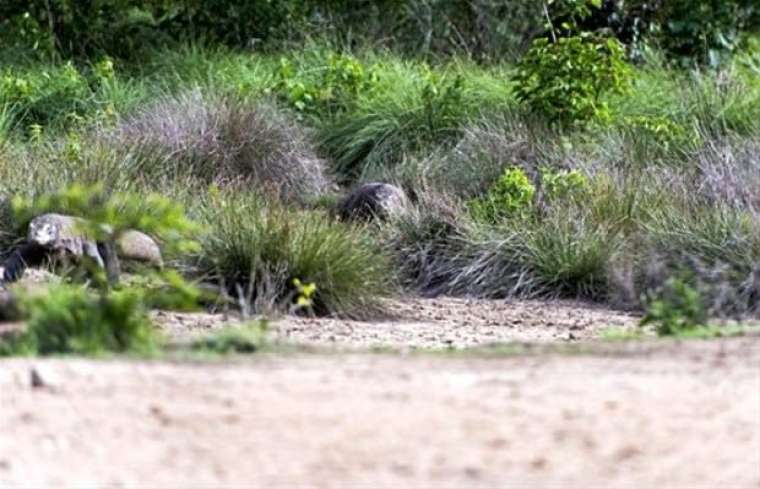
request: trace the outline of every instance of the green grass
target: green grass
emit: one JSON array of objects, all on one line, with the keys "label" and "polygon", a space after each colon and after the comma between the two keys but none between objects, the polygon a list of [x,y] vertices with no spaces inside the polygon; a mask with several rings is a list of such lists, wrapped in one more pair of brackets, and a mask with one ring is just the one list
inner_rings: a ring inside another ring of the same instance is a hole
[{"label": "green grass", "polygon": [[394,291],[392,276],[386,256],[365,231],[360,228],[336,222],[322,212],[290,209],[273,202],[269,202],[254,194],[224,193],[210,196],[196,210],[200,222],[207,226],[207,231],[201,239],[201,251],[197,265],[201,272],[213,277],[231,290],[231,294],[254,305],[254,310],[278,309],[287,311],[296,301],[293,279],[317,285],[313,308],[317,314],[366,316],[378,311],[380,298],[391,295]]},{"label": "green grass", "polygon": [[266,322],[257,322],[241,326],[227,327],[209,334],[204,337],[194,341],[190,346],[191,350],[197,353],[206,354],[226,355],[231,354],[249,354],[257,352],[264,346],[267,327]]},{"label": "green grass", "polygon": [[[736,337],[751,334],[756,335],[760,330],[757,326],[737,324],[731,325],[714,325],[699,326],[682,331],[667,337],[676,339],[693,340]],[[600,338],[605,341],[614,342],[640,341],[655,338],[640,329],[626,329],[618,327],[610,327],[600,331]]]},{"label": "green grass", "polygon": [[379,168],[397,165],[407,154],[422,154],[440,145],[449,145],[456,141],[468,123],[487,112],[507,108],[515,104],[507,79],[506,70],[494,68],[484,69],[465,63],[454,63],[433,69],[419,63],[405,62],[392,59],[370,63],[378,79],[372,90],[360,94],[349,112],[320,126],[320,142],[334,161],[336,171],[343,176],[358,178],[366,174],[377,173]]}]

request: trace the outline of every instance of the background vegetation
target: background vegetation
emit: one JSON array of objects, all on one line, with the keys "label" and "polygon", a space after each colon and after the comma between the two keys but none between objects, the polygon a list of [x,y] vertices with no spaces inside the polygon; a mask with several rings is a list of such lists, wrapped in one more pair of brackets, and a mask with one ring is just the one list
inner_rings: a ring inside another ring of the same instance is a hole
[{"label": "background vegetation", "polygon": [[[255,310],[290,310],[298,292],[293,279],[315,284],[312,313],[365,316],[377,310],[378,299],[401,291],[491,297],[579,297],[623,307],[645,308],[671,276],[697,291],[706,316],[757,314],[760,287],[759,159],[760,149],[760,8],[751,0],[604,1],[410,0],[355,1],[107,0],[8,1],[0,8],[0,197],[33,199],[75,184],[100,184],[104,192],[160,193],[182,204],[200,226],[198,251],[173,255],[171,263],[189,279],[213,281]],[[409,213],[386,222],[354,224],[336,221],[330,207],[340,194],[360,183],[381,180],[404,187],[413,202]],[[2,251],[7,254],[25,231],[6,205],[0,211]],[[89,307],[77,291],[55,297]]]}]

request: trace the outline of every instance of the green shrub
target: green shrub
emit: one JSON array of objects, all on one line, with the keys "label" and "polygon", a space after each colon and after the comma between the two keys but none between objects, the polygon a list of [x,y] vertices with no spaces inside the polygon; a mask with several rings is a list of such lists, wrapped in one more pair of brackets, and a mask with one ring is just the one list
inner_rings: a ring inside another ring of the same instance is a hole
[{"label": "green shrub", "polygon": [[373,88],[376,74],[370,69],[365,68],[360,61],[349,55],[331,52],[326,55],[317,54],[318,63],[315,67],[311,64],[304,69],[296,66],[292,61],[281,57],[276,84],[274,89],[281,99],[298,112],[314,117],[329,118],[350,108],[358,95]]},{"label": "green shrub", "polygon": [[31,199],[18,195],[11,200],[16,219],[23,227],[35,216],[49,212],[64,212],[84,219],[81,232],[95,240],[108,243],[115,243],[122,234],[129,230],[138,230],[161,238],[164,249],[168,252],[186,252],[194,250],[198,244],[192,240],[192,235],[200,230],[198,225],[188,219],[182,206],[161,195],[156,194],[140,195],[129,193],[107,193],[101,185],[87,186],[74,184],[58,192],[47,194]]},{"label": "green shrub", "polygon": [[581,123],[597,120],[604,122],[609,120],[609,109],[602,96],[608,93],[618,93],[626,90],[631,71],[626,61],[624,49],[617,40],[601,38],[586,34],[569,37],[559,37],[555,43],[544,37],[535,40],[531,48],[520,61],[514,79],[516,97],[532,111],[560,124]]},{"label": "green shrub", "polygon": [[495,224],[505,219],[524,217],[530,212],[536,189],[530,179],[522,168],[513,167],[506,169],[502,175],[491,187],[485,197],[475,198],[469,202],[469,208],[474,218],[480,221]]},{"label": "green shrub", "polygon": [[149,306],[167,306],[187,309],[197,305],[201,293],[174,271],[163,271],[126,285],[117,283],[119,270],[115,241],[128,229],[138,229],[161,237],[164,251],[189,252],[195,250],[195,244],[187,235],[199,229],[184,214],[182,207],[164,197],[155,195],[107,194],[99,187],[72,186],[59,192],[30,200],[18,196],[12,200],[17,222],[28,222],[32,216],[52,211],[66,211],[82,218],[80,233],[104,245],[99,251],[110,250],[110,256],[103,256],[108,277],[90,261],[77,261],[74,276],[90,275],[92,288],[67,284],[53,287],[44,295],[21,294],[22,313],[28,320],[28,326],[21,335],[1,347],[8,354],[99,354],[107,351],[148,353],[156,346],[158,341],[147,313]]},{"label": "green shrub", "polygon": [[315,284],[316,288],[311,298],[314,312],[318,314],[369,315],[377,309],[378,299],[392,293],[392,280],[385,255],[369,238],[362,229],[335,222],[320,212],[291,210],[275,203],[265,202],[254,194],[212,193],[196,211],[209,230],[201,240],[201,251],[197,261],[200,271],[218,280],[228,288],[233,295],[252,304],[254,309],[260,311],[269,307],[288,311],[301,293],[294,284],[294,279]]},{"label": "green shrub", "polygon": [[657,21],[661,29],[658,39],[669,55],[683,66],[687,66],[696,62],[716,67],[724,63],[728,58],[740,45],[747,28],[752,27],[751,22],[757,20],[760,9],[753,0],[669,0],[659,9]]},{"label": "green shrub", "polygon": [[7,353],[20,354],[69,354],[92,355],[114,352],[152,353],[158,346],[159,340],[143,305],[144,299],[139,291],[129,290],[114,291],[105,295],[97,295],[80,286],[62,284],[51,287],[45,295],[22,297],[22,311],[28,317],[26,329],[21,336],[12,340],[12,345],[6,345]]},{"label": "green shrub", "polygon": [[567,199],[577,199],[582,198],[590,192],[591,188],[591,184],[586,176],[577,170],[554,170],[546,167],[541,169],[541,182],[544,196],[547,201],[555,201]]},{"label": "green shrub", "polygon": [[696,328],[706,326],[708,318],[706,309],[699,291],[680,278],[670,277],[660,289],[647,298],[647,311],[640,323],[642,327],[653,323],[659,336],[679,335]]}]

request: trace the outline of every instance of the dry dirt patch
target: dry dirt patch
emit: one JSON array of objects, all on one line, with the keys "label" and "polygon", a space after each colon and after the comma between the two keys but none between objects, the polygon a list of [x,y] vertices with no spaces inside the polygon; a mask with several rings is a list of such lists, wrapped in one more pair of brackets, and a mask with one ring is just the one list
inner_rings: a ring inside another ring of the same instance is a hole
[{"label": "dry dirt patch", "polygon": [[[0,362],[0,487],[508,487],[623,487],[757,488],[760,483],[760,344],[756,337],[627,348],[624,355],[549,355],[488,358],[435,355],[329,355],[261,356],[231,364],[116,361],[12,359]],[[30,387],[30,368],[35,368],[49,387]]]},{"label": "dry dirt patch", "polygon": [[[639,320],[637,316],[582,302],[572,301],[518,301],[447,298],[426,299],[412,297],[388,302],[387,309],[392,316],[386,319],[373,321],[353,321],[340,319],[285,316],[272,322],[272,339],[283,343],[337,347],[343,349],[390,348],[398,349],[437,348],[463,348],[493,343],[575,341],[596,338],[601,330],[610,327],[634,328]],[[163,312],[156,315],[157,320],[172,337],[179,339],[204,333],[227,324],[234,324],[237,320],[230,316],[201,314],[180,314]]]}]

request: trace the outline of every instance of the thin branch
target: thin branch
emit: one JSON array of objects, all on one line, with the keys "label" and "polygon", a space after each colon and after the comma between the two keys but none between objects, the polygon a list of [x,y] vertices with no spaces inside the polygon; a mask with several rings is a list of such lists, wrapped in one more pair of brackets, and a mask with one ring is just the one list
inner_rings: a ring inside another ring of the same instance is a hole
[{"label": "thin branch", "polygon": [[543,6],[543,11],[548,23],[553,42],[556,43],[557,39],[553,23],[549,14],[547,2],[543,1],[545,2],[542,2]]}]

